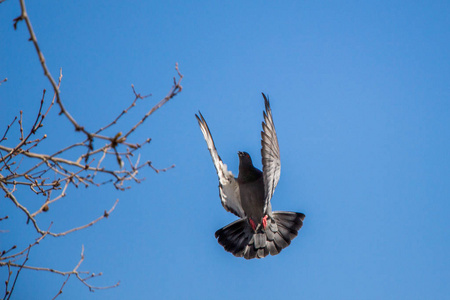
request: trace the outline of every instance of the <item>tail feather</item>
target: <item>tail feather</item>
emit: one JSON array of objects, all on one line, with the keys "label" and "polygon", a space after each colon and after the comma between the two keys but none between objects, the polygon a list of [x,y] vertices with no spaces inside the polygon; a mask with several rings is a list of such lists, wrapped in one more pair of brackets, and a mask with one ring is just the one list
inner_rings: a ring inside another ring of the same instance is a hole
[{"label": "tail feather", "polygon": [[278,249],[276,245],[273,241],[268,240],[267,243],[267,249],[268,249],[270,254],[273,256],[278,254],[281,250],[282,249]]},{"label": "tail feather", "polygon": [[283,212],[273,212],[272,218],[268,218],[268,226],[264,230],[261,225],[256,232],[252,230],[247,218],[240,219],[218,230],[215,234],[215,236],[223,247],[227,251],[238,257],[243,257],[247,259],[258,258],[262,258],[270,254],[277,255],[283,249],[290,245],[292,239],[296,237],[299,231],[302,226],[305,215],[301,213],[289,212]]},{"label": "tail feather", "polygon": [[288,244],[290,244],[290,241],[297,236],[297,232],[285,227],[285,226],[280,224],[278,227],[278,231],[283,237]]},{"label": "tail feather", "polygon": [[246,259],[250,259],[255,258],[257,253],[255,248],[251,245],[247,245],[245,248],[244,254],[244,258]]},{"label": "tail feather", "polygon": [[267,241],[273,241],[274,239],[274,231],[270,230],[267,230],[265,231],[266,235]]},{"label": "tail feather", "polygon": [[266,235],[263,233],[257,233],[259,234],[255,234],[254,237],[255,242],[254,245],[256,249],[260,249],[265,247],[266,245]]},{"label": "tail feather", "polygon": [[290,245],[290,241],[286,238],[279,232],[278,231],[275,235],[274,244],[275,242],[276,246],[280,249],[280,251]]},{"label": "tail feather", "polygon": [[246,246],[250,242],[251,238],[251,228],[252,227],[248,228],[247,223],[247,219],[240,219],[216,231],[215,236],[220,244],[224,247],[226,251],[230,252],[236,256],[242,257]]},{"label": "tail feather", "polygon": [[267,247],[262,248],[258,249],[257,254],[257,258],[262,258],[266,257],[269,253],[269,251]]}]

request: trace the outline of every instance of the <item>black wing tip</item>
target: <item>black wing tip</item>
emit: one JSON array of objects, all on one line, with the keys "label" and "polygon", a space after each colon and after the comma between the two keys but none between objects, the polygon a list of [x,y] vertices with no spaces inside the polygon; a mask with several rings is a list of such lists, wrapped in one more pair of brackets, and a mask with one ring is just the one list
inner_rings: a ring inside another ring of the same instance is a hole
[{"label": "black wing tip", "polygon": [[215,237],[216,239],[222,234],[223,230],[224,229],[220,229],[215,232]]},{"label": "black wing tip", "polygon": [[203,121],[204,119],[200,111],[199,109],[198,114],[195,114],[195,115],[198,121],[199,120],[200,122],[201,118]]},{"label": "black wing tip", "polygon": [[265,104],[265,108],[268,113],[271,110],[270,107],[269,97],[267,96],[262,92],[261,93],[264,99]]},{"label": "black wing tip", "polygon": [[199,115],[195,114],[195,118],[196,117],[199,124],[207,127],[206,121],[200,111],[199,109],[198,114]]},{"label": "black wing tip", "polygon": [[298,216],[301,221],[303,222],[305,218],[305,214],[301,213],[297,213]]}]

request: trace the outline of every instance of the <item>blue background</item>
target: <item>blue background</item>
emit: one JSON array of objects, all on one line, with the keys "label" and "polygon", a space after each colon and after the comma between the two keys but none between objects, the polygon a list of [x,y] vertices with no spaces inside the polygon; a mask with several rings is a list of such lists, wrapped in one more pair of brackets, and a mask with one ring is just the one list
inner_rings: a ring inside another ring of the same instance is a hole
[{"label": "blue background", "polygon": [[[63,231],[96,219],[119,198],[120,202],[111,216],[88,229],[60,238],[47,238],[32,250],[28,264],[69,271],[77,264],[82,244],[85,248],[85,260],[79,269],[104,274],[90,283],[99,286],[122,282],[118,288],[92,293],[73,277],[65,286],[60,299],[231,299],[256,298],[353,299],[446,299],[450,293],[450,200],[450,123],[450,3],[442,1],[235,1],[27,1],[28,12],[50,70],[56,79],[63,68],[61,99],[78,122],[92,131],[108,123],[133,100],[132,83],[140,93],[154,95],[140,102],[110,134],[134,123],[170,90],[176,61],[183,75],[183,92],[149,118],[130,139],[139,143],[151,136],[152,142],[141,150],[141,161],[150,160],[160,169],[175,164],[175,168],[159,175],[146,168],[139,173],[147,180],[123,193],[110,186],[69,189],[67,197],[50,207],[50,211],[37,217],[43,229],[53,221],[52,231]],[[220,205],[215,171],[194,115],[199,108],[207,120],[222,159],[237,174],[238,164],[237,151],[248,151],[260,168],[260,137],[263,103],[260,91],[269,94],[281,151],[282,175],[272,201],[273,209],[305,212],[305,224],[294,242],[278,256],[249,261],[229,255],[214,239],[214,231],[236,219]],[[27,127],[32,125],[44,89],[50,90],[23,21],[14,32],[12,20],[20,14],[19,1],[8,0],[0,5],[0,79],[9,78],[0,87],[1,132],[22,109]],[[36,236],[31,226],[26,226],[26,216],[4,197],[0,202],[1,217],[8,214],[11,219],[0,222],[2,250],[15,244],[24,249]],[[58,291],[65,278],[55,274],[23,270],[14,293],[14,299],[51,299]],[[54,107],[39,134],[50,136],[35,152],[53,152],[83,138]],[[15,194],[28,207],[39,207],[43,200],[24,190]],[[15,126],[6,145],[16,145],[19,130]],[[1,277],[6,279],[6,268],[1,268]],[[48,106],[51,92],[45,97]]]}]

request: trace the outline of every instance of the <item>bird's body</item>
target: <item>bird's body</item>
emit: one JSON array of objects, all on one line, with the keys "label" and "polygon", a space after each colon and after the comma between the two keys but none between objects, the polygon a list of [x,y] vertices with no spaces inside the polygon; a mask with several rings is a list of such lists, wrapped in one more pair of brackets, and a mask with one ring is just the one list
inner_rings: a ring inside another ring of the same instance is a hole
[{"label": "bird's body", "polygon": [[239,172],[237,179],[239,185],[240,197],[243,209],[246,213],[247,217],[251,219],[256,224],[261,223],[265,214],[264,207],[265,203],[264,192],[264,186],[263,173],[253,166],[251,159],[248,153],[243,152],[239,152],[240,161]]},{"label": "bird's body", "polygon": [[275,255],[290,244],[291,240],[297,236],[298,230],[302,227],[305,214],[293,212],[272,212],[271,199],[280,176],[280,161],[279,148],[269,102],[263,93],[266,109],[264,113],[263,131],[261,133],[263,172],[253,166],[250,155],[245,152],[238,152],[240,164],[238,178],[234,177],[220,158],[215,147],[209,128],[201,113],[196,116],[205,139],[219,178],[219,190],[222,204],[226,210],[237,215],[240,219],[218,230],[215,235],[221,245],[234,255],[248,259],[265,257],[269,254]]},{"label": "bird's body", "polygon": [[242,205],[243,208],[246,213],[247,217],[254,221],[257,224],[262,223],[262,220],[265,214],[264,207],[264,185],[262,176],[256,180],[249,182],[241,182],[238,180]]}]

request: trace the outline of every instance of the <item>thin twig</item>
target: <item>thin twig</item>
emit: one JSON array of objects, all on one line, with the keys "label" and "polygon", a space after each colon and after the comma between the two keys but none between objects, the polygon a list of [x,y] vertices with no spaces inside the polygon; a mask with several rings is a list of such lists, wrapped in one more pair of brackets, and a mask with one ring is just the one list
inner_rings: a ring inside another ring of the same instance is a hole
[{"label": "thin twig", "polygon": [[[103,274],[101,273],[96,274],[92,273],[83,271],[78,271],[78,269],[81,265],[84,260],[84,246],[82,246],[81,257],[74,269],[70,271],[65,272],[50,268],[40,267],[36,267],[25,265],[25,264],[28,259],[29,252],[31,248],[29,248],[24,263],[20,264],[12,263],[10,262],[6,263],[0,262],[0,266],[7,266],[19,268],[19,272],[23,269],[33,270],[38,271],[45,271],[64,276],[75,275],[84,285],[88,287],[90,291],[103,289],[107,289],[117,287],[120,283],[120,281],[115,284],[110,286],[100,287],[94,286],[87,283],[86,280],[96,276],[100,276]],[[84,278],[80,276],[81,274],[91,274]],[[10,294],[11,294],[13,289],[12,287]],[[16,277],[17,280],[17,274]]]},{"label": "thin twig", "polygon": [[37,117],[32,127],[32,128],[26,138],[22,138],[20,143],[7,154],[3,159],[5,161],[10,157],[15,154],[15,152],[23,146],[27,141],[31,135],[35,133],[38,127],[40,127],[41,123],[42,123],[41,114],[42,107],[44,102],[44,99],[45,91],[42,99],[40,103],[39,111],[38,112]]},{"label": "thin twig", "polygon": [[[20,266],[17,272],[12,286],[7,299],[9,300],[13,292],[19,275],[28,260],[31,247],[29,247],[24,262]],[[11,265],[13,264],[8,264]]]},{"label": "thin twig", "polygon": [[124,138],[126,138],[152,114],[166,103],[175,96],[182,91],[181,80],[182,82],[183,76],[180,72],[178,67],[178,63],[177,62],[175,68],[177,72],[179,77],[178,82],[174,76],[174,84],[172,88],[167,95],[146,114],[134,127],[129,130],[129,132],[124,135]]},{"label": "thin twig", "polygon": [[8,125],[6,130],[3,136],[0,140],[1,143],[2,141],[7,139],[6,137],[8,132],[10,128],[14,123],[17,119],[17,117],[16,115],[12,122]]},{"label": "thin twig", "polygon": [[56,96],[56,101],[60,108],[60,114],[64,114],[70,121],[74,126],[76,131],[83,131],[89,138],[89,133],[82,127],[81,127],[64,107],[60,98],[60,93],[59,88],[52,76],[46,64],[44,56],[37,41],[37,38],[32,26],[31,22],[28,16],[24,0],[20,0],[21,10],[21,16],[15,19],[14,27],[17,28],[17,23],[23,19],[26,23],[27,27],[30,34],[30,39],[34,45],[44,72],[44,74],[50,82],[52,86]]}]

